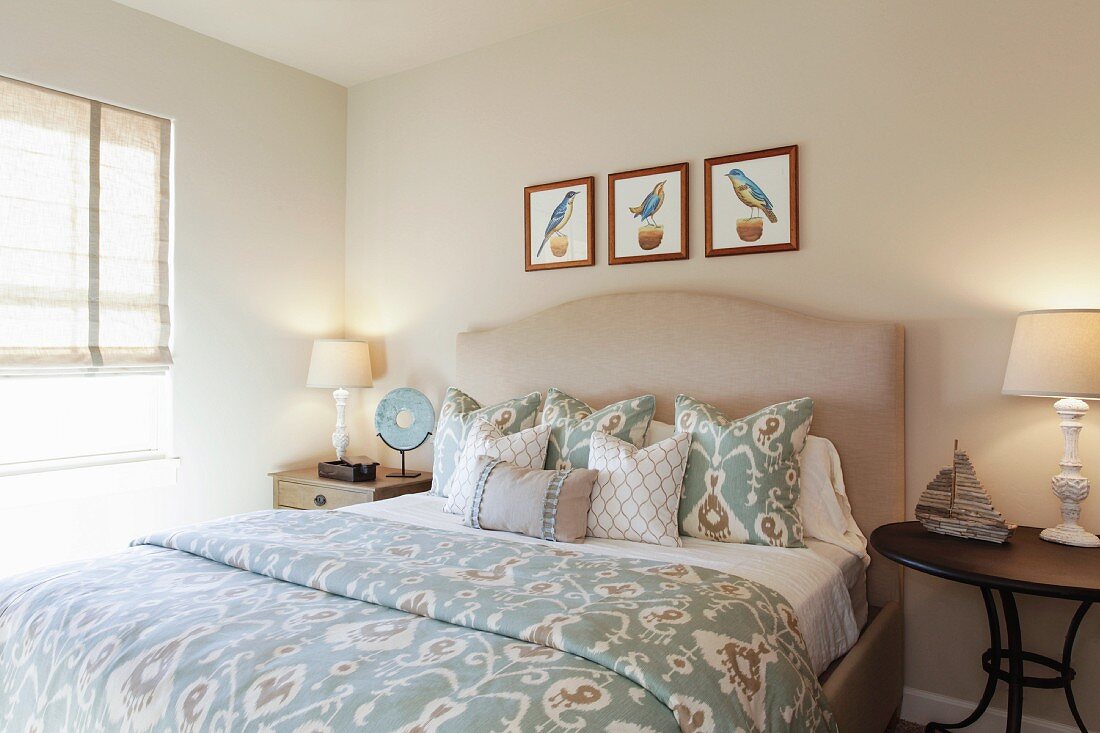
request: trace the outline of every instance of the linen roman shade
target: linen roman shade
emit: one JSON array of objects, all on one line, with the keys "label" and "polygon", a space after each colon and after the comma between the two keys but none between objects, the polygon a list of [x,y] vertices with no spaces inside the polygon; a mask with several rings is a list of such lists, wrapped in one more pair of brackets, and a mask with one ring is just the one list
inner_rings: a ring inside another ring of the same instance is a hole
[{"label": "linen roman shade", "polygon": [[0,77],[0,373],[76,373],[131,368],[162,369],[172,362],[169,350],[169,237],[171,121],[2,77]]}]

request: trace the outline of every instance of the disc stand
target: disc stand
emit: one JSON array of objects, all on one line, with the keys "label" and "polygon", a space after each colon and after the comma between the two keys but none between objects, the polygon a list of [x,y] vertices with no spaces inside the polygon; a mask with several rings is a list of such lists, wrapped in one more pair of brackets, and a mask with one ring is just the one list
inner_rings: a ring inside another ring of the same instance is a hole
[{"label": "disc stand", "polygon": [[414,478],[420,476],[422,472],[407,472],[406,469],[405,455],[406,451],[414,450],[424,444],[433,433],[429,431],[420,443],[412,447],[403,449],[392,445],[379,433],[377,435],[385,445],[393,450],[397,450],[401,455],[401,471],[398,473],[388,473],[385,477],[394,478]]}]

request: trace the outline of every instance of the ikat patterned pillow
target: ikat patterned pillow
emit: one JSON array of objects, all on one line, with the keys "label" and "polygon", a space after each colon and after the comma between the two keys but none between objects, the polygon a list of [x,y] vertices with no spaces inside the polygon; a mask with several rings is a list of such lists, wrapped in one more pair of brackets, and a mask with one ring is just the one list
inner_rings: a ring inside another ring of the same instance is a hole
[{"label": "ikat patterned pillow", "polygon": [[433,474],[430,495],[444,496],[469,431],[478,417],[483,418],[504,434],[511,434],[534,426],[541,401],[541,393],[533,392],[523,397],[516,398],[485,407],[461,390],[451,387],[447,392],[440,411],[434,438]]},{"label": "ikat patterned pillow", "polygon": [[813,399],[803,398],[773,405],[741,419],[732,420],[715,407],[679,394],[675,407],[677,429],[692,436],[679,509],[680,531],[684,535],[715,541],[804,548],[802,521],[796,506],[800,491],[800,457],[813,417]]},{"label": "ikat patterned pillow", "polygon": [[597,411],[582,401],[572,397],[555,388],[549,388],[541,423],[551,426],[545,468],[556,470],[572,468],[584,468],[588,467],[590,439],[593,433],[600,432],[611,435],[635,446],[641,446],[655,410],[655,398],[650,394],[612,404]]}]

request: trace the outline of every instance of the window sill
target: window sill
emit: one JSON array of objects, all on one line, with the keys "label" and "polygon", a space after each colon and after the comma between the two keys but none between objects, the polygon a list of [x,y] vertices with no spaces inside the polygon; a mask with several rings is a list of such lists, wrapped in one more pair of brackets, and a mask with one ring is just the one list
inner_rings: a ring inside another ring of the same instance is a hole
[{"label": "window sill", "polygon": [[5,464],[0,465],[0,481],[5,477],[110,466],[170,459],[157,450],[142,450],[138,451],[55,459]]},{"label": "window sill", "polygon": [[0,509],[82,500],[87,498],[142,490],[175,486],[180,459],[156,454],[147,454],[139,458],[115,456],[97,461],[86,460],[79,463],[51,462],[31,468],[28,464],[0,475]]}]

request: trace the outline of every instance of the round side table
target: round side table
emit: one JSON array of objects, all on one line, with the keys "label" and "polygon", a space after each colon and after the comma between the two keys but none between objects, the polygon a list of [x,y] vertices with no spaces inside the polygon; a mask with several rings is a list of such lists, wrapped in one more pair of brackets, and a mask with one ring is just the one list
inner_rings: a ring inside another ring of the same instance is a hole
[{"label": "round side table", "polygon": [[[1040,528],[1019,527],[1006,543],[1000,544],[930,533],[917,521],[883,524],[872,533],[870,543],[882,555],[906,567],[945,579],[978,587],[982,595],[989,623],[990,647],[982,656],[982,666],[988,676],[983,694],[975,710],[961,722],[947,724],[934,722],[927,725],[926,732],[955,730],[969,726],[981,718],[992,700],[998,681],[1007,681],[1009,688],[1006,732],[1017,733],[1021,730],[1024,687],[1064,689],[1070,710],[1080,730],[1088,733],[1076,705],[1072,685],[1075,675],[1071,662],[1074,642],[1081,623],[1093,602],[1100,601],[1100,549],[1079,548],[1047,542],[1039,538]],[[1078,601],[1079,605],[1069,625],[1060,660],[1023,650],[1016,593]],[[1042,677],[1024,675],[1025,661],[1051,669],[1054,675]],[[999,595],[1008,646],[1002,645],[1000,621],[994,591]]]}]

